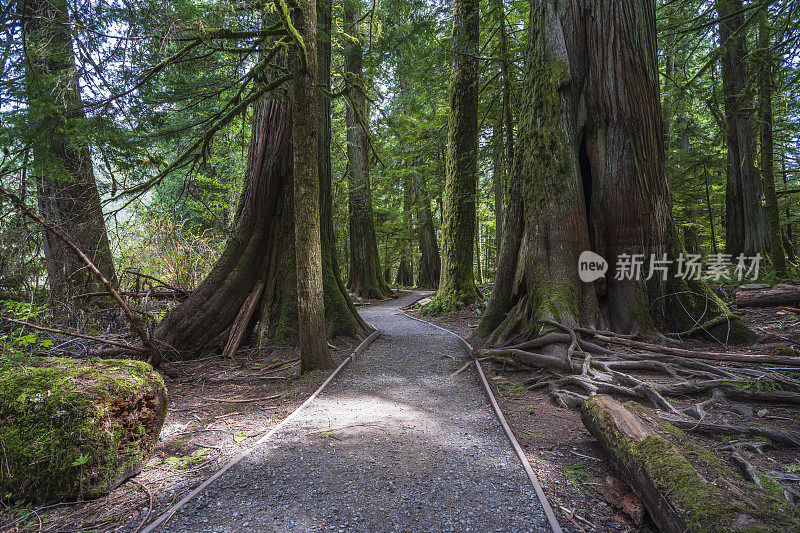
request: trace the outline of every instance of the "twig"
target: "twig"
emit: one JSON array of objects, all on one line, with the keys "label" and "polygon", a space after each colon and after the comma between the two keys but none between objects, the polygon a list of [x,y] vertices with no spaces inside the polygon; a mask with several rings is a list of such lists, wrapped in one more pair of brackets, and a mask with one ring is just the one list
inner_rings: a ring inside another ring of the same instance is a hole
[{"label": "twig", "polygon": [[145,352],[146,350],[141,347],[129,345],[97,337],[72,332],[38,325],[23,321],[4,317],[0,317],[9,322],[41,331],[89,340],[115,346],[135,352]]},{"label": "twig", "polygon": [[226,399],[222,398],[200,397],[205,400],[212,401],[222,402],[227,403],[246,403],[262,401],[270,400],[279,398],[284,395],[282,393],[271,396],[257,398],[251,399]]},{"label": "twig", "polygon": [[131,479],[132,482],[140,486],[146,493],[148,497],[148,510],[146,515],[144,519],[133,533],[138,533],[149,520],[152,512],[153,503],[153,499],[152,494],[148,488],[142,483],[134,479]]},{"label": "twig", "polygon": [[161,360],[160,352],[150,340],[127,305],[117,291],[80,248],[59,229],[45,219],[33,209],[28,207],[19,197],[0,186],[0,194],[8,199],[27,216],[60,239],[75,252],[88,268],[112,296],[122,309],[129,321],[131,327],[140,339],[144,347],[150,354],[149,361],[158,366]]}]

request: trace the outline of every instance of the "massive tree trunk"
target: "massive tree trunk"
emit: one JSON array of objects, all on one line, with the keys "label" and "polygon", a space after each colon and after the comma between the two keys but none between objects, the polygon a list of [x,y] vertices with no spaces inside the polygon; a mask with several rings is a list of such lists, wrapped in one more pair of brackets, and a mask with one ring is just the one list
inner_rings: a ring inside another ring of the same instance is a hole
[{"label": "massive tree trunk", "polygon": [[726,252],[735,256],[743,253],[750,256],[768,249],[765,211],[761,203],[762,187],[754,165],[755,144],[750,120],[752,103],[747,54],[747,33],[742,28],[744,21],[742,0],[716,0],[719,17],[719,35],[722,52],[721,59],[725,114],[727,130],[726,243]]},{"label": "massive tree trunk", "polygon": [[425,289],[436,289],[439,280],[441,265],[440,254],[431,209],[431,201],[425,177],[418,173],[414,173],[414,183],[418,208],[420,261],[417,279],[417,287]]},{"label": "massive tree trunk", "polygon": [[[608,328],[625,333],[654,334],[655,326],[676,327],[687,321],[669,308],[676,303],[661,296],[676,289],[672,269],[666,283],[659,272],[645,282],[650,253],[660,260],[665,252],[674,259],[683,250],[672,219],[664,168],[663,134],[656,57],[655,4],[652,0],[605,0],[577,5],[567,0],[534,3],[531,12],[531,41],[515,165],[496,283],[485,315],[475,334],[496,345],[539,335],[542,329],[541,320],[554,320],[568,327],[583,326]],[[608,260],[609,270],[604,279],[590,283],[579,280],[578,257],[590,249]],[[627,255],[644,254],[643,276],[628,276],[616,263]]]},{"label": "massive tree trunk", "polygon": [[455,0],[453,6],[453,69],[450,82],[449,97],[448,142],[446,150],[446,177],[442,224],[442,266],[438,290],[435,299],[441,308],[456,308],[474,302],[478,296],[473,275],[473,256],[476,214],[478,134],[477,108],[478,104],[478,70],[479,2],[475,0]]},{"label": "massive tree trunk", "polygon": [[351,37],[345,39],[345,70],[348,84],[350,88],[346,113],[349,199],[350,265],[348,288],[355,294],[363,298],[385,298],[391,296],[392,292],[382,277],[374,226],[370,176],[370,149],[366,129],[369,122],[366,111],[365,81],[363,77],[363,54],[357,22],[361,16],[357,0],[348,0],[345,4],[344,18],[346,30]]},{"label": "massive tree trunk", "polygon": [[757,79],[758,85],[758,111],[760,116],[761,174],[765,199],[765,208],[768,225],[770,245],[770,256],[774,269],[779,276],[786,275],[787,266],[782,240],[779,210],[775,188],[775,178],[772,98],[773,89],[774,63],[773,51],[771,47],[771,33],[766,13],[761,13],[759,22],[758,71]]},{"label": "massive tree trunk", "polygon": [[[112,284],[116,285],[116,277],[91,159],[88,126],[83,108],[74,56],[67,5],[64,0],[24,0],[17,4],[25,46],[24,51],[25,81],[28,104],[28,121],[36,126],[29,128],[34,158],[39,210],[48,221],[61,228],[78,246]],[[98,301],[89,299],[73,299],[77,294],[103,292],[96,278],[64,243],[46,231],[43,236],[53,314],[66,320],[75,307]]]},{"label": "massive tree trunk", "polygon": [[[238,224],[223,253],[209,274],[189,298],[171,311],[160,323],[156,333],[158,342],[173,349],[179,357],[186,359],[197,357],[216,347],[229,329],[249,294],[258,283],[263,283],[259,330],[259,344],[263,346],[269,341],[282,345],[295,345],[298,341],[297,287],[295,259],[294,194],[291,136],[292,125],[290,105],[285,95],[276,94],[255,106],[245,183],[237,210]],[[330,173],[321,168],[319,173],[320,215],[324,307],[329,335],[348,335],[356,338],[365,336],[370,330],[357,313],[335,269],[335,252],[333,247]],[[330,128],[319,127],[322,146],[318,146],[324,168],[326,148],[329,154]],[[323,105],[319,110],[319,123],[329,123],[329,106]],[[329,83],[329,62],[321,61],[322,83]],[[324,54],[329,58],[330,45],[324,46],[326,35],[320,35]]]}]

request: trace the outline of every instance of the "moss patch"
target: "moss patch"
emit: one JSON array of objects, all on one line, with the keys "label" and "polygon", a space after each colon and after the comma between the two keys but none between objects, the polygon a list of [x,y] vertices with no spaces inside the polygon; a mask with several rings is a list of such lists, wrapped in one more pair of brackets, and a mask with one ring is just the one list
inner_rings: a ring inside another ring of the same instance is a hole
[{"label": "moss patch", "polygon": [[146,363],[128,360],[79,360],[56,358],[33,358],[0,361],[0,490],[17,498],[36,499],[59,498],[90,498],[102,495],[139,470],[153,449],[166,415],[166,391],[161,377]]}]

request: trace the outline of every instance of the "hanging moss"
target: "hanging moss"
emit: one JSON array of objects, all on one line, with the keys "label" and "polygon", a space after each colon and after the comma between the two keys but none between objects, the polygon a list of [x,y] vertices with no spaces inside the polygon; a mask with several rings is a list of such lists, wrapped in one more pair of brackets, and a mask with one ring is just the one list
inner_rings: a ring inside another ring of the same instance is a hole
[{"label": "hanging moss", "polygon": [[147,363],[127,360],[78,360],[58,358],[36,358],[24,360],[13,358],[0,361],[0,485],[2,493],[26,499],[77,498],[97,497],[112,490],[128,477],[138,472],[153,450],[165,418],[167,402],[166,389],[160,376]]}]

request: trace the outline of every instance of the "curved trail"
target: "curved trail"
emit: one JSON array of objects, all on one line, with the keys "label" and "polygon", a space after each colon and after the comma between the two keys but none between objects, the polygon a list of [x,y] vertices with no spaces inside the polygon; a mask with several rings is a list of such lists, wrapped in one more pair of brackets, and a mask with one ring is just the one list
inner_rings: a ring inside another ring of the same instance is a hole
[{"label": "curved trail", "polygon": [[361,310],[365,320],[381,330],[382,335],[309,406],[276,434],[274,439],[259,446],[175,514],[161,531],[549,531],[549,527],[534,490],[472,373],[450,374],[463,364],[464,354],[457,339],[444,331],[404,316],[398,309],[420,297],[411,294]]}]

